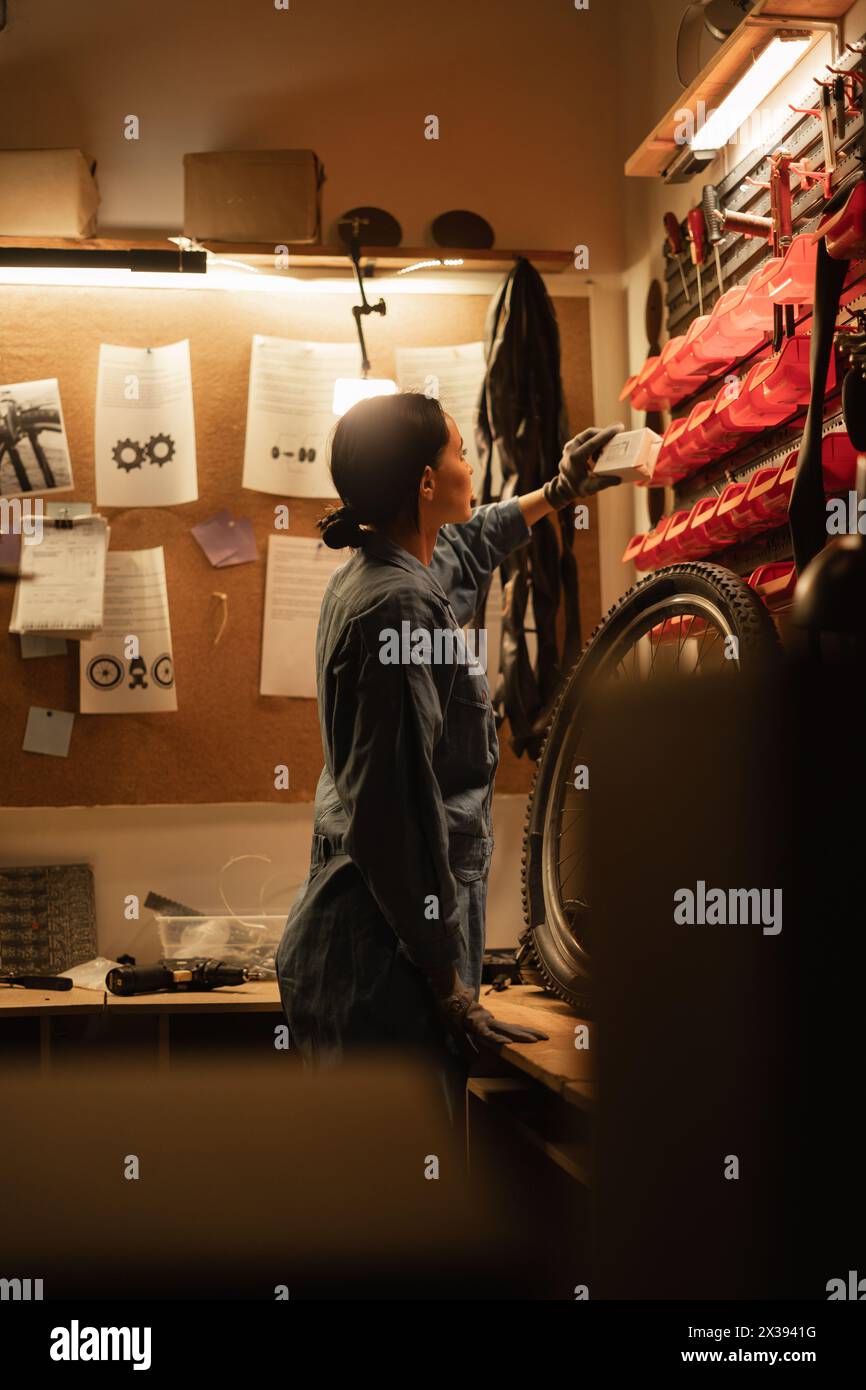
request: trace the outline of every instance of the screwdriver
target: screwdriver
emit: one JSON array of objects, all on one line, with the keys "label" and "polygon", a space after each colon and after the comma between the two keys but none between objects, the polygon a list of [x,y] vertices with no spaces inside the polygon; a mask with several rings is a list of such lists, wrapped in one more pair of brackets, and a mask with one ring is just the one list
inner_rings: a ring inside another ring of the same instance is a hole
[{"label": "screwdriver", "polygon": [[721,206],[717,189],[712,185],[705,185],[702,190],[702,206],[707,235],[709,241],[713,248],[717,273],[719,297],[723,292],[723,278],[719,245],[723,239]]},{"label": "screwdriver", "polygon": [[691,302],[683,268],[683,250],[682,239],[679,222],[673,212],[664,213],[663,219],[669,253],[672,258],[676,260],[680,273],[684,292],[687,303]]},{"label": "screwdriver", "polygon": [[703,314],[701,266],[704,261],[704,245],[705,229],[703,212],[701,207],[696,207],[689,210],[687,214],[687,223],[692,263],[696,265],[699,309],[699,314]]}]

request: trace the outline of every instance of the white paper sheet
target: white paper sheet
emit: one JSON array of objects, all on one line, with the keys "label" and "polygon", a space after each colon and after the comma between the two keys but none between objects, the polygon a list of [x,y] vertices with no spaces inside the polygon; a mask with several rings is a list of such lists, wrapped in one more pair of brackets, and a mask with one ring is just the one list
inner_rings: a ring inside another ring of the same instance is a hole
[{"label": "white paper sheet", "polygon": [[330,498],[336,496],[327,465],[327,441],[337,421],[332,409],[334,382],[339,377],[358,377],[360,358],[358,344],[330,344],[255,335],[252,343],[243,478],[244,488],[291,497]]},{"label": "white paper sheet", "polygon": [[193,401],[188,340],[155,348],[130,348],[103,344],[100,348],[97,389],[95,443],[96,496],[100,505],[126,507],[154,507],[176,505],[198,499]]},{"label": "white paper sheet", "polygon": [[65,430],[58,379],[54,378],[0,385],[0,495],[5,497],[33,492],[41,494],[69,491],[73,485],[72,467]]},{"label": "white paper sheet", "polygon": [[55,526],[44,516],[41,543],[21,546],[19,574],[33,578],[20,580],[16,587],[9,632],[73,637],[86,635],[102,627],[106,565],[109,531],[105,518],[98,515],[76,517],[71,526]]},{"label": "white paper sheet", "polygon": [[[480,399],[485,376],[484,350],[481,341],[452,346],[440,347],[400,348],[395,351],[398,384],[401,390],[415,390],[439,399],[443,407],[454,419],[461,433],[473,471],[473,487],[476,498],[480,501],[484,482],[476,445],[475,434]],[[498,494],[500,482],[493,478],[494,496]]]},{"label": "white paper sheet", "polygon": [[[108,553],[106,563],[105,619],[102,631],[80,645],[80,712],[91,714],[161,712],[177,710],[167,590],[163,547]],[[133,656],[127,642],[131,636],[138,640],[138,656]]]},{"label": "white paper sheet", "polygon": [[322,597],[331,575],[347,561],[347,553],[333,550],[314,539],[270,535],[268,548],[260,689],[260,694],[309,698],[316,698],[316,636]]}]

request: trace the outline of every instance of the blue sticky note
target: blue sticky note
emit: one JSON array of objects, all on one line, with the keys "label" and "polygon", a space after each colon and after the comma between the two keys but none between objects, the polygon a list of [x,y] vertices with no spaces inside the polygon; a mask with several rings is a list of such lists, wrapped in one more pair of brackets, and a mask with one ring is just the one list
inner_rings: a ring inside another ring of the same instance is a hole
[{"label": "blue sticky note", "polygon": [[22,658],[30,658],[65,654],[67,650],[67,640],[61,637],[47,636],[35,633],[25,633],[20,635],[21,654]]},{"label": "blue sticky note", "polygon": [[74,713],[30,706],[23,744],[23,751],[66,757],[68,753],[74,717]]}]

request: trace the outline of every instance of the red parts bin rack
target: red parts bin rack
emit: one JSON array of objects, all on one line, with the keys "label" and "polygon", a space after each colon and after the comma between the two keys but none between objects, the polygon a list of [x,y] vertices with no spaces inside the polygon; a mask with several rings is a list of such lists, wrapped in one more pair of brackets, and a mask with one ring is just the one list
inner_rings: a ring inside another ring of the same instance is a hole
[{"label": "red parts bin rack", "polygon": [[[665,403],[674,404],[701,387],[702,383],[729,364],[754,352],[773,327],[773,306],[809,304],[813,302],[818,233],[801,233],[793,238],[783,257],[773,256],[743,284],[732,287],[721,295],[710,314],[695,317],[686,334],[671,339],[657,356],[648,358],[640,372],[627,380],[619,399],[629,399],[636,410],[646,410]],[[863,211],[853,220],[854,232],[840,232],[838,243],[844,250],[852,236],[866,238],[866,194],[863,195]],[[828,235],[832,235],[834,219],[827,223]]]}]

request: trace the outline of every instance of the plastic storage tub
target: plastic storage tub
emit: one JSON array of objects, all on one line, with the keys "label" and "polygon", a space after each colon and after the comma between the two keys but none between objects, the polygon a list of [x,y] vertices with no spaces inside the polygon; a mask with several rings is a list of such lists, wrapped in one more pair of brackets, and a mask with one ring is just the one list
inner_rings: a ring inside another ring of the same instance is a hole
[{"label": "plastic storage tub", "polygon": [[265,978],[275,978],[274,956],[285,924],[286,915],[254,915],[174,916],[156,913],[155,917],[163,957],[170,959],[197,957],[217,958],[227,964],[246,967]]}]

